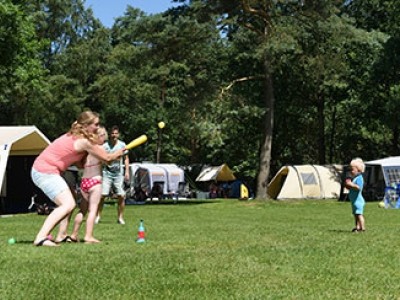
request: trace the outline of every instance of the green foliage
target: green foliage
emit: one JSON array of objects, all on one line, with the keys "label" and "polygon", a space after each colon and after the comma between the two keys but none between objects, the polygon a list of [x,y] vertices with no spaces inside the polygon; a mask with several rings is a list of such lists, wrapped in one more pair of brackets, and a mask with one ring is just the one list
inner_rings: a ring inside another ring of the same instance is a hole
[{"label": "green foliage", "polygon": [[84,5],[82,0],[71,0],[67,1],[61,0],[45,0],[33,1],[27,0],[25,6],[25,10],[29,12],[34,18],[38,38],[42,41],[42,58],[46,67],[52,70],[53,59],[58,55],[63,53],[67,48],[88,37],[93,30],[100,27],[99,22],[93,17],[93,13],[91,9],[85,11]]},{"label": "green foliage", "polygon": [[0,109],[1,113],[0,124],[29,124],[32,118],[31,115],[36,103],[36,99],[30,99],[31,94],[41,98],[43,85],[43,76],[45,73],[40,64],[37,53],[39,46],[38,42],[34,38],[34,27],[31,18],[19,10],[18,6],[13,5],[11,1],[3,1],[0,5]]},{"label": "green foliage", "polygon": [[[194,152],[198,149],[199,139],[204,134],[202,130],[193,130],[198,122],[197,116],[204,114],[206,110],[204,106],[205,101],[213,98],[216,91],[219,71],[215,68],[222,45],[218,40],[218,33],[212,23],[200,24],[191,18],[183,16],[179,18],[167,14],[148,17],[136,9],[128,7],[126,14],[117,20],[112,29],[112,35],[114,48],[108,59],[107,74],[98,80],[97,87],[102,90],[100,95],[105,115],[105,123],[116,122],[111,120],[118,119],[125,132],[132,136],[136,134],[139,129],[152,137],[154,141],[158,138],[156,124],[161,120],[167,123],[163,136],[163,150],[162,157],[164,161],[186,164],[190,162],[198,162],[199,155]],[[145,154],[138,155],[154,161],[155,147],[148,146]],[[186,126],[182,126],[182,122],[186,122]]]},{"label": "green foliage", "polygon": [[[334,15],[326,19],[320,19],[321,15],[310,16],[306,15],[295,18],[281,18],[280,23],[276,24],[274,33],[267,49],[271,56],[276,80],[277,114],[275,155],[282,159],[274,168],[279,168],[282,164],[293,163],[298,164],[316,162],[323,164],[327,162],[332,163],[339,161],[344,162],[361,152],[365,158],[370,157],[370,152],[365,149],[371,148],[377,139],[362,138],[362,127],[372,123],[369,119],[364,121],[361,117],[365,109],[358,100],[354,101],[348,101],[355,93],[368,79],[373,62],[375,61],[384,41],[383,36],[375,33],[371,33],[355,28],[350,20],[344,16],[339,17]],[[303,136],[299,141],[298,136]],[[288,136],[287,132],[293,133]]]},{"label": "green foliage", "polygon": [[[308,163],[344,163],[356,155],[367,160],[400,153],[400,132],[396,113],[399,109],[398,6],[398,1],[228,1],[175,1],[183,5],[159,14],[147,16],[144,12],[129,6],[123,16],[119,17],[111,29],[106,29],[95,19],[91,10],[85,10],[81,0],[61,1],[6,1],[0,3],[0,124],[35,124],[51,139],[68,129],[78,113],[87,107],[100,113],[102,123],[107,126],[118,125],[126,142],[143,133],[148,134],[149,142],[132,152],[131,160],[155,160],[159,134],[157,123],[163,121],[161,161],[188,165],[228,163],[238,177],[255,183],[260,168],[270,167],[272,176],[282,165]],[[262,155],[270,150],[272,156]]]},{"label": "green foliage", "polygon": [[[33,247],[32,242],[45,217],[34,214],[23,214],[0,219],[0,272],[7,275],[0,278],[0,298],[5,299],[20,299],[30,295],[37,298],[78,299],[101,299],[105,298],[136,299],[308,299],[393,299],[398,295],[399,283],[395,279],[400,266],[398,258],[398,210],[379,209],[376,203],[367,203],[365,211],[367,232],[356,234],[350,232],[354,223],[349,203],[333,201],[255,201],[243,202],[235,200],[194,200],[186,202],[133,206],[126,206],[126,226],[116,224],[116,206],[109,206],[104,208],[101,222],[95,228],[95,236],[103,242],[99,244],[63,244],[57,248]],[[135,244],[140,219],[144,219],[146,234],[146,244]],[[6,241],[12,237],[16,238],[16,244],[10,245]]]},{"label": "green foliage", "polygon": [[[346,12],[353,16],[358,26],[370,30],[378,30],[388,34],[380,40],[383,45],[380,49],[375,58],[371,63],[371,69],[365,74],[367,78],[361,82],[357,93],[362,100],[366,103],[365,112],[366,119],[375,119],[374,122],[367,124],[365,132],[367,136],[377,136],[376,128],[383,128],[385,132],[386,139],[378,144],[373,145],[373,154],[379,147],[383,153],[389,153],[392,155],[400,153],[399,136],[400,128],[399,128],[395,111],[398,109],[398,96],[395,91],[399,80],[397,68],[399,61],[397,51],[399,42],[398,33],[398,29],[400,25],[400,20],[397,12],[400,7],[398,1],[379,1],[370,0],[366,1],[350,1],[346,7]],[[365,61],[361,62],[365,65]]]},{"label": "green foliage", "polygon": [[364,0],[362,1],[346,1],[345,10],[348,14],[356,19],[357,26],[369,30],[377,30],[392,35],[398,35],[400,27],[400,17],[398,13],[400,10],[400,5],[399,1],[393,0]]}]

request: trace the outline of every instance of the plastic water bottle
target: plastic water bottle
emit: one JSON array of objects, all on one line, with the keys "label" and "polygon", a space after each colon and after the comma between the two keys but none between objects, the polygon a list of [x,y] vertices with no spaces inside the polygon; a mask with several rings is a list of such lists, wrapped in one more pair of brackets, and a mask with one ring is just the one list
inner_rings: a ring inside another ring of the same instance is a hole
[{"label": "plastic water bottle", "polygon": [[145,221],[141,220],[140,221],[138,232],[138,236],[136,242],[139,243],[144,243],[145,241],[145,233],[144,222]]}]

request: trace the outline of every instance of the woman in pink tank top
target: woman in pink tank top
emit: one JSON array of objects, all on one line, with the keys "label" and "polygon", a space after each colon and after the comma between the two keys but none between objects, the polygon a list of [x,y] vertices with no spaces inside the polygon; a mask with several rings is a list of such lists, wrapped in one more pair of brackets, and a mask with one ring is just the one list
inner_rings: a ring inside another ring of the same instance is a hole
[{"label": "woman in pink tank top", "polygon": [[36,159],[32,168],[32,181],[58,206],[46,219],[34,241],[34,245],[41,246],[58,246],[58,244],[48,238],[51,231],[60,223],[60,233],[62,227],[66,231],[69,221],[69,216],[75,207],[75,200],[70,189],[61,175],[68,167],[74,164],[81,167],[88,153],[106,163],[114,160],[123,155],[124,149],[111,153],[107,153],[96,141],[96,134],[99,127],[99,115],[91,111],[86,111],[81,113],[77,120],[73,123],[69,132],[63,135],[50,144]]}]

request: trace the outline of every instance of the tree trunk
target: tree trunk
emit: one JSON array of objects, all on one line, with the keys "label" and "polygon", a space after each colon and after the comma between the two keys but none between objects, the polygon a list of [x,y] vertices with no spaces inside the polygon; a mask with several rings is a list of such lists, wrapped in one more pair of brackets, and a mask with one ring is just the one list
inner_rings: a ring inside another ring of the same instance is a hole
[{"label": "tree trunk", "polygon": [[393,136],[392,145],[393,149],[392,151],[392,155],[398,155],[400,154],[398,142],[399,140],[399,130],[397,125],[395,125],[392,131]]},{"label": "tree trunk", "polygon": [[337,111],[336,106],[334,106],[331,118],[332,118],[331,133],[330,132],[329,150],[329,163],[332,164],[334,155],[335,142],[336,124],[336,117]]},{"label": "tree trunk", "polygon": [[264,136],[263,141],[260,148],[260,156],[259,171],[258,175],[257,184],[256,199],[268,199],[267,188],[270,170],[270,166],[272,147],[272,142],[274,119],[274,101],[275,103],[273,88],[273,84],[271,76],[269,70],[269,63],[267,59],[265,62],[266,79],[265,77],[265,94],[264,98],[265,104],[264,131]]},{"label": "tree trunk", "polygon": [[326,158],[325,127],[325,100],[323,96],[319,95],[317,101],[317,110],[318,114],[317,118],[318,126],[318,156],[319,164],[324,165],[326,164]]}]

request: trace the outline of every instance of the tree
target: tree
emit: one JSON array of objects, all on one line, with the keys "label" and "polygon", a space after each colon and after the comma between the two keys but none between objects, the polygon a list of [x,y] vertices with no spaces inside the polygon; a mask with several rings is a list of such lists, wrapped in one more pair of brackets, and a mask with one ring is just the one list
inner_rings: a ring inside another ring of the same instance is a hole
[{"label": "tree", "polygon": [[[106,73],[108,61],[107,61],[112,49],[110,42],[110,31],[105,28],[98,28],[91,33],[87,38],[81,40],[70,46],[61,54],[56,56],[53,62],[53,76],[64,76],[70,80],[76,82],[75,86],[77,90],[74,93],[79,97],[82,107],[90,107],[93,111],[98,111],[102,109],[99,99],[99,88],[96,81]],[[60,95],[63,93],[60,90]]]},{"label": "tree", "polygon": [[[214,22],[200,23],[194,18],[184,15],[176,16],[173,12],[149,16],[146,16],[140,11],[129,6],[124,16],[117,19],[112,29],[112,39],[113,49],[108,59],[107,73],[98,82],[97,86],[101,88],[102,100],[106,119],[121,119],[121,128],[125,128],[132,135],[142,134],[143,127],[152,140],[157,138],[157,123],[162,119],[167,125],[164,131],[164,144],[162,156],[163,160],[184,164],[201,161],[204,149],[209,147],[205,140],[205,132],[201,120],[207,113],[205,103],[219,92],[218,76],[219,72],[217,55],[220,51],[219,35]],[[148,161],[156,151],[149,146],[145,155]]]},{"label": "tree", "polygon": [[[347,138],[343,123],[350,119],[350,124],[358,119],[357,115],[349,114],[346,105],[350,96],[361,86],[353,80],[361,80],[368,71],[368,64],[362,63],[356,65],[352,63],[361,56],[366,62],[375,55],[380,44],[378,36],[374,33],[369,33],[364,30],[355,28],[352,21],[344,15],[340,15],[335,7],[325,6],[323,10],[306,6],[293,18],[280,18],[276,24],[274,33],[271,38],[269,45],[274,68],[274,76],[276,80],[277,116],[276,120],[277,130],[275,136],[277,143],[275,149],[275,158],[279,152],[282,160],[279,165],[291,163],[301,164],[305,163],[316,162],[320,164],[335,163],[347,158],[350,153],[348,148],[343,152],[337,149]],[[360,135],[359,128],[354,127],[351,131]]]},{"label": "tree", "polygon": [[[347,1],[343,10],[356,19],[356,25],[370,31],[379,31],[388,35],[384,42],[384,47],[378,59],[374,61],[369,80],[365,81],[359,96],[366,102],[368,111],[368,118],[376,120],[373,124],[368,124],[369,129],[383,128],[382,132],[379,136],[389,136],[389,139],[385,138],[379,138],[380,147],[389,155],[400,155],[400,149],[399,141],[400,133],[400,129],[397,120],[397,111],[399,108],[399,102],[400,96],[398,87],[400,82],[398,70],[399,65],[398,50],[400,43],[399,28],[400,30],[400,18],[398,13],[400,9],[400,2],[393,0],[376,0],[354,1]],[[373,134],[369,137],[376,139],[377,134]],[[390,140],[390,145],[385,144],[384,140]]]},{"label": "tree", "polygon": [[64,52],[67,48],[88,37],[93,31],[101,26],[100,22],[93,17],[93,13],[91,9],[85,9],[82,0],[31,0],[27,1],[25,9],[31,13],[35,19],[37,35],[42,45],[42,57],[45,67],[51,70],[53,61],[56,56]]},{"label": "tree", "polygon": [[[262,75],[261,79],[262,83],[262,92],[259,96],[263,99],[264,107],[263,136],[260,144],[259,165],[259,169],[257,183],[257,191],[256,198],[267,199],[267,181],[269,177],[274,119],[274,104],[275,100],[272,81],[270,59],[265,51],[261,51],[263,47],[269,38],[273,27],[272,16],[274,5],[274,1],[251,1],[243,0],[241,1],[189,1],[195,4],[195,9],[197,5],[206,11],[210,11],[213,13],[219,13],[222,21],[228,26],[232,26],[232,29],[236,31],[235,26],[240,26],[249,30],[255,35],[255,46],[261,50],[258,53],[259,67],[258,73]],[[252,74],[248,74],[244,77],[250,78]]]},{"label": "tree", "polygon": [[[86,93],[90,90],[90,86],[99,70],[98,65],[105,61],[99,53],[105,47],[100,43],[101,38],[109,45],[108,31],[104,34],[105,29],[101,25],[98,20],[94,19],[92,11],[84,9],[82,0],[61,1],[57,0],[22,1],[15,0],[22,3],[20,7],[28,16],[33,25],[32,38],[38,46],[35,50],[35,54],[42,67],[46,70],[45,77],[40,79],[41,88],[40,93],[34,91],[31,85],[37,81],[29,80],[27,84],[20,87],[30,96],[24,97],[14,93],[12,97],[16,98],[13,102],[15,106],[15,110],[22,113],[26,110],[30,115],[30,121],[41,128],[50,138],[58,137],[59,133],[68,129],[71,123],[80,111],[92,104],[91,99]],[[60,111],[53,108],[65,110],[63,119],[58,115]],[[35,109],[26,104],[34,104]],[[88,63],[91,58],[92,62]]]},{"label": "tree", "polygon": [[[28,124],[32,122],[34,109],[40,102],[41,95],[43,94],[43,87],[42,79],[45,73],[41,66],[37,53],[39,48],[39,44],[35,38],[34,25],[31,18],[27,16],[20,6],[12,4],[12,1],[7,1],[0,3],[0,98],[1,124]],[[39,98],[31,98],[33,94]]]}]

